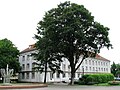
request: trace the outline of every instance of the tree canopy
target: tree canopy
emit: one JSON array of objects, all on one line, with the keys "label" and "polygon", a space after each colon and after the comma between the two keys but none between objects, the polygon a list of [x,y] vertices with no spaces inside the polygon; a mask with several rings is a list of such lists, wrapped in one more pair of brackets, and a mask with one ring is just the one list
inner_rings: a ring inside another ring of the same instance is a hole
[{"label": "tree canopy", "polygon": [[2,68],[6,69],[7,63],[9,66],[9,68],[14,69],[14,73],[18,72],[19,68],[20,70],[20,65],[18,59],[19,51],[11,41],[5,38],[5,39],[0,40],[0,68]]},{"label": "tree canopy", "polygon": [[[38,41],[42,41],[41,44],[42,46],[42,42],[50,42],[46,45],[44,45],[44,49],[45,51],[46,49],[51,53],[49,54],[61,56],[68,59],[71,69],[71,80],[70,84],[73,84],[75,73],[76,71],[80,66],[85,58],[92,57],[93,57],[97,54],[95,53],[99,53],[101,48],[106,47],[109,49],[109,47],[113,47],[112,46],[108,37],[108,34],[109,28],[104,26],[101,24],[95,21],[94,20],[94,16],[92,16],[90,12],[82,5],[74,4],[76,3],[71,3],[68,1],[59,4],[57,8],[54,8],[46,12],[44,18],[38,23],[37,30],[38,31],[36,35],[35,36]],[[82,60],[80,60],[80,58],[82,55]],[[43,48],[39,48],[39,50],[43,49]]]},{"label": "tree canopy", "polygon": [[115,62],[113,62],[113,64],[111,66],[111,73],[116,77],[120,77],[120,64],[115,64]]}]

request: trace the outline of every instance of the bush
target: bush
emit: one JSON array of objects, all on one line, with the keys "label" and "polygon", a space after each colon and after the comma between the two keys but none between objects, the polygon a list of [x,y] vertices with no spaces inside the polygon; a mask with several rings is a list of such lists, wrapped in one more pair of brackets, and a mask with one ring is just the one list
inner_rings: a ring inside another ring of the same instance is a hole
[{"label": "bush", "polygon": [[86,84],[91,85],[96,84],[93,82],[95,82],[94,78],[95,79],[94,77],[90,75],[90,77],[89,75],[86,79]]},{"label": "bush", "polygon": [[109,81],[108,84],[113,85],[120,85],[120,81]]},{"label": "bush", "polygon": [[98,83],[96,84],[101,83],[108,83],[106,82],[114,80],[114,78],[113,74],[86,74],[88,75],[83,75],[83,77],[82,78],[86,85],[87,84],[89,83],[91,84],[95,83],[93,84]]}]

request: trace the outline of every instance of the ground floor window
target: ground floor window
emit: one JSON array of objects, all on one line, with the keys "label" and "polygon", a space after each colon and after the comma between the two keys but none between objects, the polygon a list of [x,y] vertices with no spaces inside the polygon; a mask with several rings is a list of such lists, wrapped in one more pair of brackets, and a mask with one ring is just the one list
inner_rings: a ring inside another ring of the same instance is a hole
[{"label": "ground floor window", "polygon": [[53,72],[50,72],[50,78],[52,81],[53,76]]},{"label": "ground floor window", "polygon": [[60,73],[58,72],[56,72],[57,76],[57,78],[60,78]]},{"label": "ground floor window", "polygon": [[25,77],[25,73],[21,73],[22,76],[21,76],[23,80]]},{"label": "ground floor window", "polygon": [[32,72],[32,79],[35,79],[35,72]]},{"label": "ground floor window", "polygon": [[26,73],[26,79],[29,79],[29,73]]}]

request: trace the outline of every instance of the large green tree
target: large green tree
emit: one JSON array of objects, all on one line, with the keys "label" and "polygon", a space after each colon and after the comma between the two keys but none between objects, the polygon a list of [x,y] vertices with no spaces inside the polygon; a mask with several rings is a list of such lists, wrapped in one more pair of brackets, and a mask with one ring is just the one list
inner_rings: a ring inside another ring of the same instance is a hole
[{"label": "large green tree", "polygon": [[[94,22],[94,18],[91,14],[83,5],[79,5],[74,3],[70,3],[68,0],[67,2],[61,3],[59,4],[57,8],[54,8],[45,13],[45,15],[43,19],[38,23],[37,30],[38,31],[36,37],[38,40],[38,41],[42,39],[44,43],[44,41],[49,41],[50,44],[45,46],[45,49],[49,47],[50,47],[50,52],[56,54],[62,55],[65,58],[67,58],[71,68],[71,80],[70,84],[73,84],[76,70],[79,68],[83,61],[85,59],[89,57],[93,57],[97,54],[95,53],[99,53],[101,48],[106,47],[108,48],[112,46],[108,37],[108,33],[109,29],[108,27],[105,27],[99,23],[95,21]],[[46,39],[48,40],[43,40]],[[40,47],[39,50],[41,49]]]},{"label": "large green tree", "polygon": [[19,51],[11,41],[7,39],[4,39],[0,40],[0,68],[2,68],[6,69],[7,63],[9,66],[9,68],[14,69],[14,73],[18,72],[19,68],[20,70],[20,65],[18,59]]}]

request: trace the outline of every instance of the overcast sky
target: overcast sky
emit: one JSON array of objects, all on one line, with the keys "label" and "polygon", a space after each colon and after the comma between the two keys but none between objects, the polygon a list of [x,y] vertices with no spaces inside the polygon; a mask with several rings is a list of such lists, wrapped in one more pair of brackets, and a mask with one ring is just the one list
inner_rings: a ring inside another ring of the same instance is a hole
[{"label": "overcast sky", "polygon": [[[50,10],[52,8],[57,7],[57,5],[61,2],[67,1],[65,0],[0,0],[0,39],[7,38],[12,41],[15,45],[20,51],[26,48],[31,44],[35,43],[35,40],[31,37],[34,37],[34,34],[36,34],[36,29],[37,23],[41,20],[44,15],[46,11]],[[120,33],[119,28],[120,24],[119,19],[120,21],[120,9],[119,11],[120,5],[119,0],[68,0],[70,1],[77,4],[84,5],[92,14],[95,18],[95,21],[99,22],[105,26],[109,27],[110,28],[109,35],[110,40],[113,45],[114,49],[106,50],[108,49],[102,49],[100,55],[110,60],[111,60],[111,64],[114,60],[116,63],[120,63]]]}]

